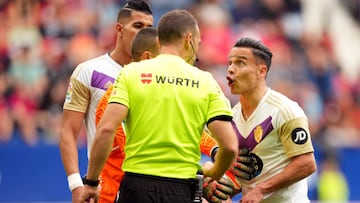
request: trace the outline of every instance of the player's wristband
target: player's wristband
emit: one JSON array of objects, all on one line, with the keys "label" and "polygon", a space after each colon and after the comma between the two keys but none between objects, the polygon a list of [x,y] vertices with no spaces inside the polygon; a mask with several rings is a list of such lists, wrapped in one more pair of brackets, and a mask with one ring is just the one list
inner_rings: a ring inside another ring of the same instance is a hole
[{"label": "player's wristband", "polygon": [[68,181],[68,185],[70,190],[71,191],[78,187],[82,187],[83,186],[83,182],[81,177],[79,173],[74,173],[72,174],[67,177]]},{"label": "player's wristband", "polygon": [[87,179],[87,178],[86,174],[82,179],[82,181],[84,185],[88,185],[93,187],[97,187],[98,186],[100,181],[98,180],[91,180]]},{"label": "player's wristband", "polygon": [[220,147],[216,146],[211,150],[210,155],[212,162],[215,162],[215,157],[219,149],[219,148]]}]

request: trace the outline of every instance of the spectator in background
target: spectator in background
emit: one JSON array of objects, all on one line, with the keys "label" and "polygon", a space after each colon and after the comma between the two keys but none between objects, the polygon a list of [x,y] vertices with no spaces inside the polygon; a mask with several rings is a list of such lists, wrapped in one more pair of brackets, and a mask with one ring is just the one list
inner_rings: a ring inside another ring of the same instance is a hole
[{"label": "spectator in background", "polygon": [[[39,115],[38,124],[41,130],[45,144],[59,144],[59,139],[62,119],[63,107],[65,96],[69,82],[69,79],[73,70],[73,67],[71,67],[65,52],[65,46],[60,39],[52,38],[47,38],[43,40],[42,47],[41,51],[44,64],[46,68],[46,76],[48,79],[48,85],[44,93],[44,96],[40,104],[38,115]],[[83,146],[80,140],[78,145]]]},{"label": "spectator in background", "polygon": [[[7,47],[8,45],[6,39],[6,31],[7,29],[6,20],[2,20],[0,23],[0,115],[2,115],[0,118],[0,143],[3,144],[10,142],[13,136],[14,124],[13,118],[10,111],[8,95],[10,86],[9,83],[9,76],[7,72],[9,65],[9,59]],[[3,10],[2,5],[0,5],[0,18],[5,19],[4,11]]]},{"label": "spectator in background", "polygon": [[6,143],[10,141],[12,137],[14,126],[14,120],[10,111],[8,102],[7,101],[6,97],[8,85],[7,74],[0,69],[0,120],[0,144]]},{"label": "spectator in background", "polygon": [[231,19],[229,14],[224,7],[214,3],[203,3],[195,5],[197,7],[192,8],[195,16],[199,21],[199,25],[202,32],[202,41],[201,46],[199,49],[199,66],[203,67],[207,69],[215,68],[222,68],[226,63],[227,59],[226,52],[231,48],[231,44],[234,40],[230,25]]},{"label": "spectator in background", "polygon": [[108,87],[114,82],[115,78],[122,68],[122,66],[131,62],[131,43],[138,31],[145,27],[151,27],[153,24],[152,12],[146,2],[142,1],[129,0],[120,10],[118,16],[116,24],[116,42],[115,47],[111,52],[79,64],[75,69],[70,79],[69,85],[64,104],[63,119],[60,138],[60,148],[61,156],[66,173],[68,177],[69,188],[72,192],[72,198],[73,202],[78,202],[83,188],[82,180],[79,171],[78,161],[77,140],[84,122],[87,131],[88,151],[88,158],[89,157],[96,128],[95,123],[95,114],[96,108],[100,99]]},{"label": "spectator in background", "polygon": [[210,71],[218,82],[223,91],[227,95],[232,105],[236,98],[232,95],[230,93],[226,87],[226,82],[225,78],[226,74],[223,70],[226,68],[227,57],[226,53],[231,48],[232,42],[235,40],[231,25],[232,21],[230,14],[226,9],[226,2],[207,0],[203,1],[196,1],[189,5],[187,9],[192,12],[194,16],[198,19],[202,37],[202,41],[199,49],[197,66],[204,70]]},{"label": "spectator in background", "polygon": [[320,170],[318,180],[317,190],[318,194],[318,200],[322,202],[331,203],[343,203],[348,202],[349,198],[349,192],[346,178],[344,176],[340,170],[338,163],[336,159],[333,155],[329,155],[321,161],[320,166]]},{"label": "spectator in background", "polygon": [[20,130],[22,137],[26,144],[31,145],[37,144],[39,138],[38,133],[37,113],[39,109],[40,102],[44,95],[45,89],[47,86],[46,72],[41,60],[37,59],[37,56],[34,56],[34,52],[33,47],[29,47],[25,45],[25,46],[19,48],[13,55],[9,70],[10,82],[13,88],[10,98],[10,103],[14,118]]},{"label": "spectator in background", "polygon": [[349,82],[353,85],[360,77],[360,48],[360,32],[359,15],[356,15],[357,11],[352,9],[359,8],[359,1],[324,0],[319,0],[315,1],[309,0],[303,0],[305,1],[300,1],[302,6],[302,13],[304,21],[304,40],[308,45],[308,49],[311,50],[313,46],[321,45],[322,42],[329,40],[332,48],[331,52],[340,67],[341,71]]},{"label": "spectator in background", "polygon": [[258,2],[257,2],[250,0],[234,0],[231,5],[230,8],[231,13],[233,21],[233,24],[239,24],[244,21],[251,21],[257,19],[259,15]]},{"label": "spectator in background", "polygon": [[35,146],[39,141],[39,136],[37,118],[37,113],[47,85],[46,71],[40,56],[41,36],[37,18],[37,11],[39,11],[39,2],[30,3],[30,1],[11,1],[7,6],[7,15],[8,23],[7,34],[8,52],[10,61],[8,70],[8,81],[10,85],[9,102],[10,111],[13,116],[16,125],[19,129],[19,134],[27,145]]}]

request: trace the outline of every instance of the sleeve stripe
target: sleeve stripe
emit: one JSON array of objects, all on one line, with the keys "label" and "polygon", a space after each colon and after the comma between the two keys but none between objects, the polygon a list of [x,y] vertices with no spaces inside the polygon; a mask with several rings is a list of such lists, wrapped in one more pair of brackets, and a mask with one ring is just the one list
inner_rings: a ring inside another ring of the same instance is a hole
[{"label": "sleeve stripe", "polygon": [[218,115],[220,116],[216,116],[208,120],[207,125],[213,121],[217,120],[226,121],[230,121],[232,120],[232,116],[226,115]]}]

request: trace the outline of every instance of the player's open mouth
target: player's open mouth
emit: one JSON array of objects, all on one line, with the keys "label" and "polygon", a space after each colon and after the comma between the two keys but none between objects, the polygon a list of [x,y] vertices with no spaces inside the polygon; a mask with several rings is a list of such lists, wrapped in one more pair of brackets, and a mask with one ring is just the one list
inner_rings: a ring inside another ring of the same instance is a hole
[{"label": "player's open mouth", "polygon": [[228,81],[228,86],[231,86],[234,82],[234,80],[229,76],[226,77],[226,78]]}]

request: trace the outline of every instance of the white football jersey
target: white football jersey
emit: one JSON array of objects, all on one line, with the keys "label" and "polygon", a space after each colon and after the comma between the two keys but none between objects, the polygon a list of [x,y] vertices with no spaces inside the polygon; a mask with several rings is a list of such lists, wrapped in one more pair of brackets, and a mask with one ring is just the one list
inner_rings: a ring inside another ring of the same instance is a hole
[{"label": "white football jersey", "polygon": [[111,58],[108,53],[98,57],[84,62],[78,65],[75,69],[71,76],[63,108],[69,110],[85,113],[85,117],[84,122],[87,135],[87,142],[88,148],[87,152],[89,158],[92,143],[95,135],[96,129],[95,122],[96,110],[98,103],[105,92],[109,86],[111,86],[114,82],[122,67]]},{"label": "white football jersey", "polygon": [[[263,165],[261,172],[257,177],[249,181],[241,180],[242,193],[245,194],[249,189],[279,173],[281,173],[289,163],[291,157],[313,151],[313,148],[309,131],[307,117],[299,105],[282,94],[275,91],[269,88],[255,110],[249,118],[245,121],[242,114],[240,102],[233,107],[234,117],[234,121],[238,130],[237,134],[239,141],[240,148],[248,148],[260,158]],[[309,202],[308,195],[307,181],[306,178],[287,187],[270,194],[265,194],[264,199],[261,203],[305,203]]]}]

